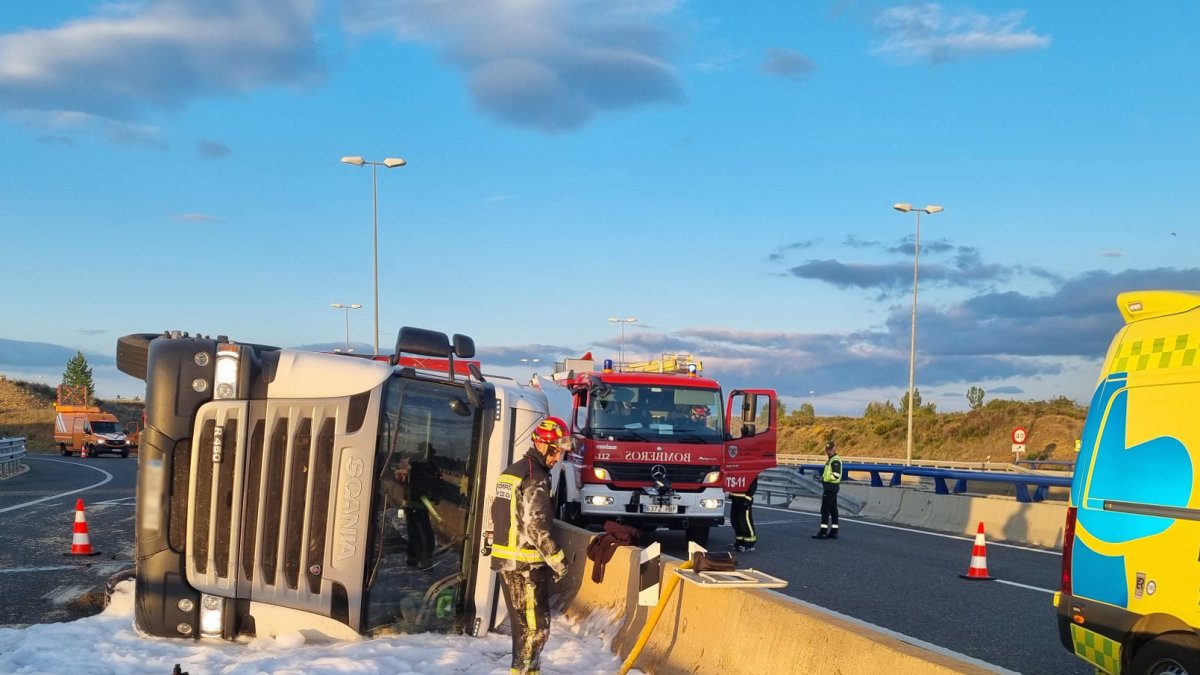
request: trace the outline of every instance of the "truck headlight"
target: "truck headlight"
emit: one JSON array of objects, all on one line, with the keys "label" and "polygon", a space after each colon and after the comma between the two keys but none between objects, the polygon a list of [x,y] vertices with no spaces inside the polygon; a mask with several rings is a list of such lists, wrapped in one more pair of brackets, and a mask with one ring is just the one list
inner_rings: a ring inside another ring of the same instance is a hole
[{"label": "truck headlight", "polygon": [[202,593],[201,601],[200,622],[200,633],[202,637],[220,637],[222,630],[223,601],[221,597]]},{"label": "truck headlight", "polygon": [[715,471],[712,471],[706,474],[702,482],[705,483],[714,483],[720,481],[721,474],[719,470]]},{"label": "truck headlight", "polygon": [[603,468],[595,467],[593,470],[594,477],[600,480],[610,480],[610,474],[608,470]]},{"label": "truck headlight", "polygon": [[712,509],[722,508],[724,499],[714,498],[706,498],[700,500],[700,504],[701,508]]}]

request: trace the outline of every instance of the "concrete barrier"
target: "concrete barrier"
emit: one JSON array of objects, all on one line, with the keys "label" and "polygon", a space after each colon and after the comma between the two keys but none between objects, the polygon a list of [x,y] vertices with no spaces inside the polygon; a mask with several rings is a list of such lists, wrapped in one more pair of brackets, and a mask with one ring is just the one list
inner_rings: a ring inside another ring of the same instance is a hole
[{"label": "concrete barrier", "polygon": [[[902,487],[872,487],[860,484],[843,484],[842,489],[864,504],[861,516],[953,534],[974,535],[979,522],[983,522],[989,539],[1061,549],[1066,511],[1066,502],[1018,502],[1014,498],[1001,496],[943,495]],[[899,504],[892,515],[888,515],[894,504]]]},{"label": "concrete barrier", "polygon": [[870,489],[865,486],[846,484],[842,490],[852,494],[863,504],[863,508],[859,511],[858,515],[874,519],[892,521],[900,510],[901,498],[905,490],[897,488],[885,489]]},{"label": "concrete barrier", "polygon": [[[834,613],[772,591],[757,589],[705,589],[681,581],[669,599],[662,615],[634,667],[652,675],[692,673],[754,674],[780,672],[837,673],[897,672],[913,674],[984,673],[990,671],[975,664],[923,649]],[[555,590],[556,605],[573,621],[591,632],[602,632],[613,652],[627,659],[650,612],[636,604],[639,579],[638,547],[619,547],[605,569],[604,579],[598,584],[590,579],[595,564],[586,558],[586,545],[595,534],[556,522],[555,536],[571,561],[571,574]],[[664,556],[664,574],[673,574],[680,561]]]}]

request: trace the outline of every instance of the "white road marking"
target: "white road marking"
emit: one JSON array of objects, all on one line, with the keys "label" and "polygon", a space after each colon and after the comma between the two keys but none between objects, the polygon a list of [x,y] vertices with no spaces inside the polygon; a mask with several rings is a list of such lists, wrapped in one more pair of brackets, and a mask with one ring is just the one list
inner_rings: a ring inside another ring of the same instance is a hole
[{"label": "white road marking", "polygon": [[81,597],[90,591],[92,587],[85,585],[80,586],[61,586],[43,596],[42,599],[49,600],[57,604],[63,604],[71,602]]},{"label": "white road marking", "polygon": [[[856,517],[845,516],[840,519],[860,525],[876,527],[964,541],[974,541],[974,535],[969,536],[941,533],[862,520]],[[1003,547],[1057,556],[1061,556],[1061,552],[1057,551],[999,542],[989,541],[986,545],[991,546]],[[762,506],[756,508],[789,513],[819,517],[821,514],[805,511]]]},{"label": "white road marking", "polygon": [[90,569],[103,571],[109,568],[126,568],[134,564],[132,560],[125,561],[83,562],[75,564],[70,564],[34,567],[0,569],[0,574],[21,573],[33,573],[40,572],[57,571],[69,569]]},{"label": "white road marking", "polygon": [[14,568],[0,569],[0,574],[33,572],[52,571],[67,569],[75,569],[79,567],[78,565],[58,565],[54,566],[31,567],[23,568]]},{"label": "white road marking", "polygon": [[3,513],[31,506],[40,503],[64,497],[96,488],[105,484],[113,480],[114,476],[106,471],[90,464],[38,457],[30,456],[27,455],[24,459],[69,464],[85,467],[89,469],[97,471],[104,475],[104,479],[98,482],[88,486],[74,490],[41,498],[28,502],[7,507],[0,509],[0,513]]},{"label": "white road marking", "polygon": [[92,502],[92,505],[129,506],[131,507],[136,506],[136,497],[125,497],[123,498],[117,498],[110,500]]},{"label": "white road marking", "polygon": [[1039,591],[1048,594],[1053,595],[1054,591],[1038,587],[1001,579],[994,579],[999,583],[1015,586],[1031,590]]}]

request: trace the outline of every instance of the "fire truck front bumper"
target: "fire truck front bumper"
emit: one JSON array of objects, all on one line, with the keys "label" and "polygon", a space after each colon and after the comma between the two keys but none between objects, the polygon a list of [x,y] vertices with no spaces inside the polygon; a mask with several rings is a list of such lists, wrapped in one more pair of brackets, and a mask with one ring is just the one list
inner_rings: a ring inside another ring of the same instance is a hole
[{"label": "fire truck front bumper", "polygon": [[666,524],[672,521],[690,521],[694,524],[704,523],[718,525],[724,522],[725,493],[721,488],[712,488],[689,493],[673,492],[663,495],[650,495],[641,490],[614,489],[606,485],[588,484],[583,486],[580,494],[582,514],[590,518],[651,520]]}]

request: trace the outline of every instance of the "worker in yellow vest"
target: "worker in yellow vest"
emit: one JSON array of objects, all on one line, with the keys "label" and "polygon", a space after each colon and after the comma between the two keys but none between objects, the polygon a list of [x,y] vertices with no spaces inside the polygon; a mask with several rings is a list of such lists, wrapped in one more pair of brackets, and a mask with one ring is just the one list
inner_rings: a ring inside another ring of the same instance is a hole
[{"label": "worker in yellow vest", "polygon": [[838,512],[838,495],[843,473],[842,461],[837,454],[834,441],[830,440],[826,445],[825,451],[827,456],[827,460],[824,466],[821,480],[823,488],[821,508],[821,523],[818,533],[813,535],[813,539],[837,539],[839,531]]},{"label": "worker in yellow vest", "polygon": [[540,672],[540,654],[548,638],[550,625],[549,604],[550,584],[566,575],[567,570],[562,550],[551,536],[551,525],[554,518],[549,473],[571,441],[562,420],[552,417],[541,421],[531,434],[532,446],[516,463],[505,469],[498,480],[491,512],[494,528],[491,568],[500,573],[512,636],[511,675],[523,675]]}]

